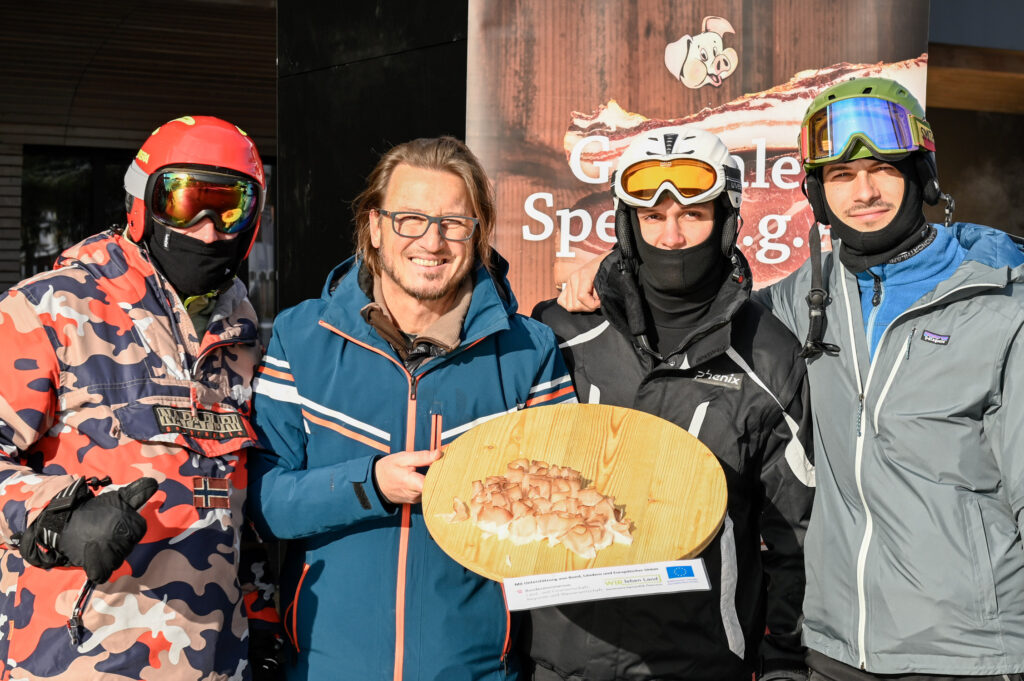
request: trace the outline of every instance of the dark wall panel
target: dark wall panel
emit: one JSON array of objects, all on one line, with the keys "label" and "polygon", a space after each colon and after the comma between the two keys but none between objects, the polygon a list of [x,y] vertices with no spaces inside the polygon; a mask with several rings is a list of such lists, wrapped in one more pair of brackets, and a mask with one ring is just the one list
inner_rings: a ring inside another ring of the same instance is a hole
[{"label": "dark wall panel", "polygon": [[434,46],[448,42],[466,41],[468,0],[437,2],[410,2],[406,0],[369,0],[365,2],[339,2],[335,0],[281,0],[278,15],[279,53],[279,76],[284,78],[316,70]]},{"label": "dark wall panel", "polygon": [[[980,223],[998,228],[1018,236],[1024,236],[1024,215],[1019,204],[1020,187],[1024,185],[1024,137],[1020,132],[1024,123],[1024,115],[935,108],[928,108],[927,117],[935,133],[940,184],[956,201],[955,220]],[[926,209],[929,219],[942,222],[944,202]]]},{"label": "dark wall panel", "polygon": [[288,2],[279,7],[278,158],[278,254],[279,300],[282,308],[318,294],[329,269],[352,253],[351,203],[380,155],[394,144],[417,137],[450,134],[463,138],[465,133],[467,4],[463,2],[429,4],[378,1],[364,3]]}]

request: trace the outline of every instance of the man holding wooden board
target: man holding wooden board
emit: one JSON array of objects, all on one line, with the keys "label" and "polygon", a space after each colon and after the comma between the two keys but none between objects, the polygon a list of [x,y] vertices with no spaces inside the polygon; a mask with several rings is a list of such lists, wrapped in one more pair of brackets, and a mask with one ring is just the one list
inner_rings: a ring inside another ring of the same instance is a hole
[{"label": "man holding wooden board", "polygon": [[322,296],[280,313],[255,388],[255,422],[268,449],[255,458],[253,486],[254,514],[262,531],[289,541],[282,578],[286,623],[297,651],[297,664],[288,668],[289,679],[504,681],[518,679],[517,620],[508,614],[500,585],[465,569],[442,552],[426,530],[421,503],[425,468],[440,457],[440,446],[476,424],[524,407],[577,401],[551,330],[519,314],[505,276],[508,264],[489,248],[494,218],[492,189],[476,157],[461,141],[446,137],[410,141],[387,151],[369,177],[367,189],[355,200],[357,254],[329,274]]}]

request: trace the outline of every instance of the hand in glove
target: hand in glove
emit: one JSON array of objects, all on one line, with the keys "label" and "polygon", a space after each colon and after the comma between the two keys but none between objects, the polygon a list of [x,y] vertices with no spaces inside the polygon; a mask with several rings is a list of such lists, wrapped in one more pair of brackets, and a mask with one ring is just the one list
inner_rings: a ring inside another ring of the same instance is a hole
[{"label": "hand in glove", "polygon": [[249,640],[249,661],[252,668],[252,681],[279,681],[284,679],[284,667],[288,657],[283,638],[275,629],[257,628],[252,626],[250,621]]},{"label": "hand in glove", "polygon": [[46,568],[62,565],[82,566],[91,581],[98,583],[106,582],[145,534],[146,522],[137,511],[158,489],[156,479],[143,477],[118,490],[94,496],[81,478],[56,496],[23,534],[20,543],[20,551],[25,560],[33,565]]}]

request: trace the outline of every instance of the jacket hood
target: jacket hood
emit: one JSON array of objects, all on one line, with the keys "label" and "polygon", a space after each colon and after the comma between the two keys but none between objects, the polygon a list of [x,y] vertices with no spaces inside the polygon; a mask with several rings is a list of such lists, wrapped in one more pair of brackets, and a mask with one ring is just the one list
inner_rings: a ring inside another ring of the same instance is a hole
[{"label": "jacket hood", "polygon": [[[323,304],[322,321],[375,347],[388,348],[386,342],[365,322],[360,312],[363,307],[371,302],[372,291],[368,292],[361,279],[369,278],[369,272],[364,269],[363,261],[357,256],[352,256],[334,268],[329,274],[322,289],[321,298]],[[477,264],[471,275],[473,279],[473,294],[462,331],[462,342],[471,342],[496,332],[509,328],[509,319],[519,308],[507,278],[509,264],[497,252],[492,250],[492,263],[493,273],[481,264]]]},{"label": "jacket hood", "polygon": [[[1024,242],[1004,232],[993,228],[971,223],[958,223],[952,224],[949,228],[954,236],[967,251],[966,260],[973,260],[992,267],[1000,267],[1007,266],[1013,268],[1024,263]],[[936,225],[940,230],[943,226]]]},{"label": "jacket hood", "polygon": [[[88,273],[100,288],[112,293],[116,288],[115,298],[127,300],[141,300],[164,285],[167,295],[178,295],[163,278],[158,275],[145,250],[124,236],[120,230],[109,229],[91,236],[67,248],[55,261],[54,268],[77,267]],[[248,300],[246,286],[235,276],[230,286],[218,293],[216,304],[211,312],[207,332],[223,339],[236,339],[243,342],[255,342],[258,338],[258,328],[254,322],[255,312]],[[162,295],[154,298],[153,303],[171,314],[166,297]]]},{"label": "jacket hood", "polygon": [[[622,261],[621,251],[615,246],[599,268],[594,284],[602,302],[602,310],[612,324],[627,337],[631,337],[627,310],[631,306],[638,307],[646,312],[646,305],[635,283],[628,280],[632,275],[619,266]],[[752,283],[750,268],[742,253],[735,249],[733,265],[701,323],[683,345],[689,345],[699,338],[709,336],[716,330],[725,329],[725,338],[728,338],[728,324],[742,306],[749,300]]]},{"label": "jacket hood", "polygon": [[95,234],[65,249],[57,258],[54,264],[54,269],[62,267],[77,266],[87,271],[98,279],[111,278],[124,274],[130,269],[137,269],[147,276],[155,270],[147,257],[137,245],[127,239],[118,231],[111,229]]}]

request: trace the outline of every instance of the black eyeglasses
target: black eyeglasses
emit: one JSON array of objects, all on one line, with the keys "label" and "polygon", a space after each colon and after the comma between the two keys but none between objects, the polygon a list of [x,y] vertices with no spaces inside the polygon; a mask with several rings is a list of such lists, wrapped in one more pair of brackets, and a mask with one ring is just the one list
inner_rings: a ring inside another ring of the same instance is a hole
[{"label": "black eyeglasses", "polygon": [[479,223],[477,218],[467,216],[455,215],[432,216],[418,212],[406,211],[393,212],[382,209],[376,211],[383,217],[390,218],[393,231],[398,235],[408,238],[417,238],[423,236],[433,223],[437,223],[441,237],[449,241],[466,241],[470,239]]}]

